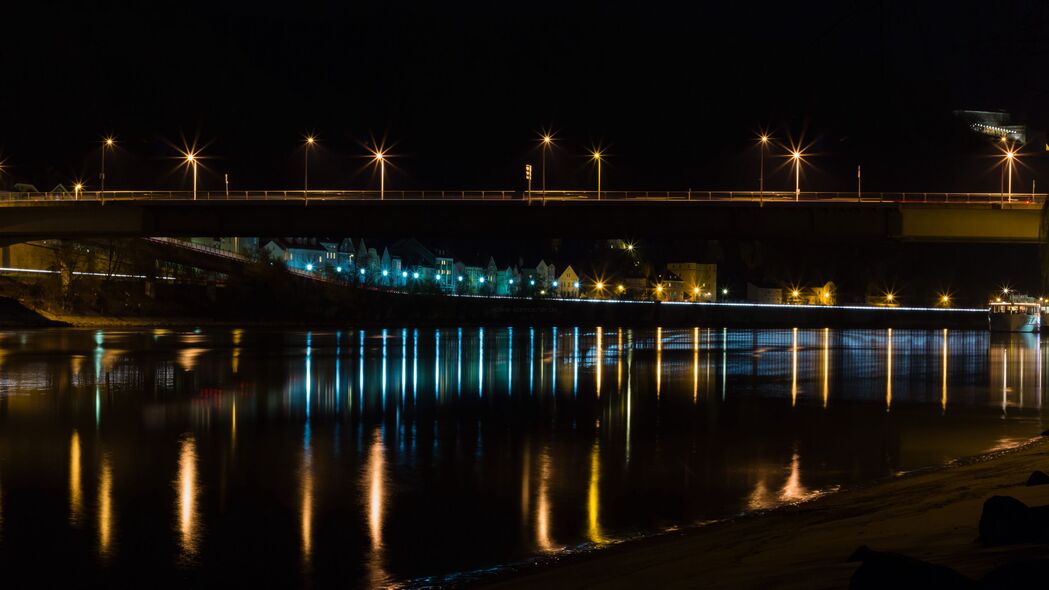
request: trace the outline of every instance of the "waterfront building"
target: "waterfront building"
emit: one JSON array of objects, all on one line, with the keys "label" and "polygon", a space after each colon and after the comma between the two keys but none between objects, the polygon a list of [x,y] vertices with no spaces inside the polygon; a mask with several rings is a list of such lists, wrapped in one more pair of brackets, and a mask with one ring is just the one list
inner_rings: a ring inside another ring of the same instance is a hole
[{"label": "waterfront building", "polygon": [[398,284],[394,281],[399,281],[399,279],[391,267],[391,257],[388,248],[384,248],[382,254],[379,259],[379,285],[388,287]]},{"label": "waterfront building", "polygon": [[526,293],[538,293],[551,288],[552,281],[555,280],[556,272],[554,265],[547,265],[544,260],[540,260],[535,267],[526,268],[522,268],[520,272],[521,278]]},{"label": "waterfront building", "polygon": [[747,301],[756,303],[769,304],[780,304],[784,302],[783,293],[783,289],[778,287],[761,287],[748,282],[747,285]]},{"label": "waterfront building", "polygon": [[495,294],[505,296],[515,295],[519,286],[519,278],[516,270],[508,266],[505,269],[497,271],[494,278],[495,288]]},{"label": "waterfront building", "polygon": [[334,275],[340,269],[348,270],[353,260],[352,255],[341,241],[309,238],[276,238],[267,240],[263,247],[272,257],[283,261],[290,268],[311,272],[322,272]]},{"label": "waterfront building", "polygon": [[691,300],[708,301],[714,301],[718,295],[717,282],[717,265],[694,262],[673,262],[666,265],[667,270],[675,275],[682,281],[686,298]]},{"label": "waterfront building", "polygon": [[667,271],[657,276],[657,278],[653,286],[653,298],[665,301],[679,301],[686,300],[691,294],[686,288],[685,282],[673,272]]},{"label": "waterfront building", "polygon": [[363,238],[359,242],[356,253],[356,257],[357,265],[362,268],[367,268],[368,253],[368,249]]},{"label": "waterfront building", "polygon": [[616,296],[623,299],[645,299],[649,297],[650,286],[648,278],[634,274],[631,274],[618,280],[614,288]]},{"label": "waterfront building", "polygon": [[834,305],[836,301],[836,285],[832,282],[827,282],[824,285],[810,289],[805,302],[811,305]]},{"label": "waterfront building", "polygon": [[380,256],[376,248],[370,246],[367,250],[367,267],[370,273],[376,276],[380,276],[381,264]]},{"label": "waterfront building", "polygon": [[558,277],[557,281],[556,290],[559,295],[563,297],[578,297],[580,292],[580,277],[569,264],[565,269]]},{"label": "waterfront building", "polygon": [[453,258],[445,256],[435,256],[434,275],[434,279],[438,284],[439,288],[444,292],[451,292],[455,290],[456,276],[457,271]]},{"label": "waterfront building", "polygon": [[488,280],[486,276],[486,272],[484,267],[467,265],[463,267],[463,275],[465,278],[464,293],[473,294],[483,294],[485,284]]},{"label": "waterfront building", "polygon": [[490,257],[485,269],[485,273],[486,281],[494,288],[496,287],[498,271],[498,269],[493,257]]}]

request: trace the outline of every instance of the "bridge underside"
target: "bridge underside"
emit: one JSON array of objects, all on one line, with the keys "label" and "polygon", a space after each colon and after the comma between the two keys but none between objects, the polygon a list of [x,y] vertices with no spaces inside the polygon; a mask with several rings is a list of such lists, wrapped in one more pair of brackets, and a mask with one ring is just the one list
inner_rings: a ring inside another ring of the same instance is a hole
[{"label": "bridge underside", "polygon": [[349,236],[455,238],[661,238],[825,241],[830,242],[902,240],[1038,243],[1041,207],[1028,205],[976,205],[849,203],[755,203],[659,201],[555,202],[491,201],[448,201],[313,201],[309,202],[181,201],[50,202],[10,203],[0,206],[0,240],[9,242],[38,239],[137,236]]}]

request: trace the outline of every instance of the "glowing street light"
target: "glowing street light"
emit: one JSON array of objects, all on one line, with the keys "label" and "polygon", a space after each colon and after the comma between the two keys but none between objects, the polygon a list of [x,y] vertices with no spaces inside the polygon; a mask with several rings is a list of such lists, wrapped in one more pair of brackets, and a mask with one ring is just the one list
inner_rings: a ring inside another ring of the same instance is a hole
[{"label": "glowing street light", "polygon": [[795,170],[795,200],[800,201],[800,167],[802,156],[801,151],[795,148],[791,151],[791,156]]},{"label": "glowing street light", "polygon": [[1014,163],[1017,157],[1016,151],[1012,148],[1005,149],[1004,155],[1007,175],[1007,200],[1011,202],[1012,188],[1012,183]]},{"label": "glowing street light", "polygon": [[759,180],[759,201],[763,207],[764,183],[764,163],[765,155],[770,137],[764,133],[759,136],[760,165]]},{"label": "glowing street light", "polygon": [[545,199],[546,192],[545,173],[545,167],[546,153],[552,146],[555,137],[548,133],[544,133],[541,138],[541,185],[543,197]]},{"label": "glowing street light", "polygon": [[384,200],[384,190],[385,168],[386,155],[385,155],[384,151],[379,148],[375,148],[372,152],[374,160],[379,164],[380,170],[380,200]]},{"label": "glowing street light", "polygon": [[316,136],[311,134],[305,136],[304,141],[305,150],[304,151],[304,199],[308,198],[308,167],[310,150],[316,145]]},{"label": "glowing street light", "polygon": [[115,145],[115,138],[108,136],[102,140],[100,175],[99,173],[100,185],[100,193],[104,195],[105,189],[105,159],[106,151],[113,148]]},{"label": "glowing street light", "polygon": [[82,183],[78,182],[74,184],[74,198],[78,200],[80,195],[83,190],[84,186]]},{"label": "glowing street light", "polygon": [[951,297],[947,294],[942,294],[940,298],[940,304],[945,307],[949,307],[951,302]]},{"label": "glowing street light", "polygon": [[193,178],[193,200],[197,200],[197,188],[198,170],[199,154],[194,150],[189,150],[182,153],[186,164],[192,168]]},{"label": "glowing street light", "polygon": [[592,151],[592,158],[597,164],[597,170],[598,174],[597,183],[597,199],[600,200],[601,198],[601,173],[602,153],[596,149]]}]

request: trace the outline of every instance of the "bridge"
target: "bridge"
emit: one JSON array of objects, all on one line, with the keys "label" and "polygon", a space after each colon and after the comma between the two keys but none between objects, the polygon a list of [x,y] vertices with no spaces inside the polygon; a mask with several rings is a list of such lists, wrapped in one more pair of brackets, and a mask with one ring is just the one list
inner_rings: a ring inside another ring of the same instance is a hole
[{"label": "bridge", "polygon": [[57,193],[0,193],[0,240],[7,242],[54,238],[128,237],[365,235],[379,237],[621,238],[644,237],[707,239],[778,239],[833,242],[907,240],[918,241],[1036,243],[1041,241],[1041,210],[1047,194],[957,193],[884,193],[673,191],[554,191],[526,193],[511,191],[297,191],[216,192],[132,191]]}]

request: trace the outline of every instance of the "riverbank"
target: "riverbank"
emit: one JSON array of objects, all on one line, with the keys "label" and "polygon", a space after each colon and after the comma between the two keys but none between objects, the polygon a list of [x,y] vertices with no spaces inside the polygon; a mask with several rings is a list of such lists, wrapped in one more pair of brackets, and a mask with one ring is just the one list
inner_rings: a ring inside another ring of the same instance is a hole
[{"label": "riverbank", "polygon": [[[359,326],[368,328],[395,325],[430,326],[464,325],[595,326],[603,325],[680,327],[709,326],[740,328],[987,329],[987,309],[870,306],[866,305],[796,305],[737,302],[640,301],[611,299],[453,295],[433,292],[402,292],[330,282],[319,283],[280,271],[251,281],[223,283],[179,283],[80,279],[77,287],[63,296],[53,284],[0,280],[0,296],[24,306],[29,314],[41,314],[54,321],[84,327],[231,326]],[[0,308],[0,323],[9,320],[15,326],[28,314],[6,314]]]},{"label": "riverbank", "polygon": [[859,564],[847,559],[858,546],[867,545],[875,550],[897,552],[952,568],[975,579],[996,567],[1017,559],[1044,557],[1045,545],[985,546],[975,541],[982,503],[992,495],[1012,495],[1031,506],[1049,504],[1049,486],[1026,487],[1024,483],[1033,469],[1049,470],[1049,440],[1041,438],[1021,447],[957,462],[941,469],[909,474],[879,483],[825,496],[811,502],[747,516],[691,530],[623,544],[587,554],[571,556],[558,563],[541,565],[483,585],[489,588],[667,588],[749,588],[826,589],[848,587],[849,579]]},{"label": "riverbank", "polygon": [[38,308],[37,312],[51,320],[79,327],[276,326],[342,326],[379,327],[408,324],[415,326],[479,325],[519,325],[542,326],[573,325],[659,326],[668,327],[713,326],[736,328],[776,328],[943,329],[987,329],[987,314],[985,310],[851,306],[766,305],[738,303],[662,303],[658,302],[451,296],[446,295],[361,292],[352,301],[295,306],[300,312],[284,307],[269,315],[259,311],[245,313],[233,304],[202,305],[197,309],[169,315],[141,314],[103,314],[59,312]]}]

